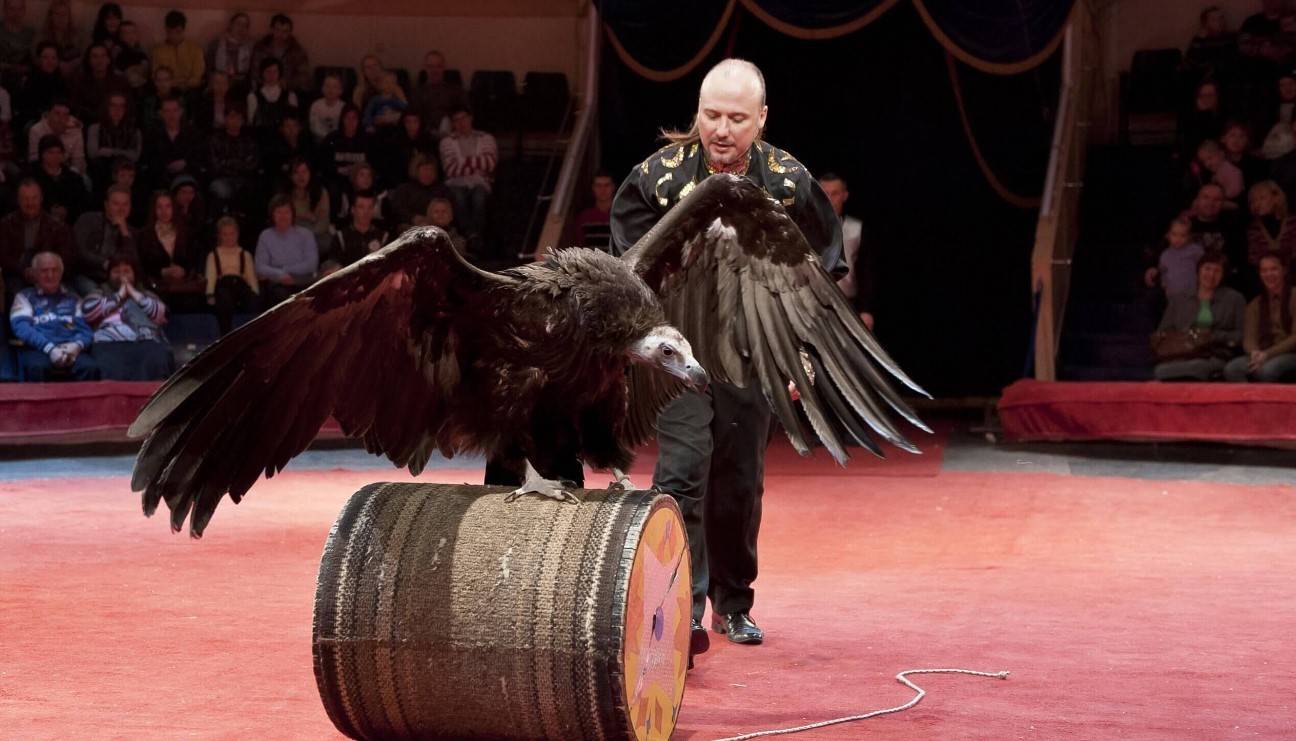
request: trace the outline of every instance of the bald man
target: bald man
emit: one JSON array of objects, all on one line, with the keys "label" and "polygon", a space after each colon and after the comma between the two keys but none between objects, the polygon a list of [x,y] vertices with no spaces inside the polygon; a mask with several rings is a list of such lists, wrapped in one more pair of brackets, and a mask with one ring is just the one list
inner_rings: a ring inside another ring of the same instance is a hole
[{"label": "bald man", "polygon": [[[676,498],[683,514],[689,537],[693,584],[692,637],[689,657],[709,649],[709,637],[701,624],[708,596],[713,608],[712,628],[737,644],[760,644],[764,635],[750,615],[754,601],[752,585],[757,575],[757,536],[760,522],[765,449],[768,441],[771,409],[754,379],[744,388],[714,381],[705,393],[687,392],[662,412],[658,424],[660,450],[653,484]],[[840,222],[827,195],[803,165],[786,152],[760,140],[767,116],[764,80],[757,66],[743,60],[726,59],[711,70],[702,83],[697,113],[688,132],[662,132],[669,144],[635,167],[620,187],[611,208],[612,252],[621,255],[703,179],[719,171],[743,176],[762,186],[769,196],[783,205],[820,256],[821,262],[836,278],[845,275]]]}]

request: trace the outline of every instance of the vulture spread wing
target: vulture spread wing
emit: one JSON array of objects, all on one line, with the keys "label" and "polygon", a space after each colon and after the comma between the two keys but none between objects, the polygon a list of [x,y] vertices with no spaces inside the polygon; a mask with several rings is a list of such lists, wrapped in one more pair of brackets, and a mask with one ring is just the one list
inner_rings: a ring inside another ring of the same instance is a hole
[{"label": "vulture spread wing", "polygon": [[454,447],[454,441],[437,441],[437,426],[458,383],[461,365],[459,351],[464,327],[487,323],[490,303],[483,294],[491,288],[517,283],[517,279],[481,271],[462,261],[441,229],[413,229],[386,248],[321,281],[210,346],[156,392],[130,429],[131,436],[148,436],[138,456],[131,487],[143,491],[143,507],[150,516],[164,498],[171,510],[171,527],[178,531],[191,513],[190,532],[197,538],[226,492],[237,503],[263,472],[270,477],[308,446],[331,414],[337,418],[345,435],[362,438],[367,448],[418,474],[436,448]]},{"label": "vulture spread wing", "polygon": [[[791,382],[799,393],[801,409],[817,437],[840,463],[849,457],[845,447],[854,442],[882,455],[865,426],[902,449],[919,452],[892,423],[886,405],[919,428],[930,431],[891,385],[886,373],[920,394],[926,393],[898,367],[859,319],[852,306],[825,271],[794,221],[753,182],[736,176],[714,175],[701,182],[622,257],[660,297],[668,319],[690,341],[696,358],[714,379],[744,385],[750,380],[759,383],[796,448],[804,455],[810,448],[788,388]],[[631,407],[652,408],[660,404],[660,384],[635,384]]]}]

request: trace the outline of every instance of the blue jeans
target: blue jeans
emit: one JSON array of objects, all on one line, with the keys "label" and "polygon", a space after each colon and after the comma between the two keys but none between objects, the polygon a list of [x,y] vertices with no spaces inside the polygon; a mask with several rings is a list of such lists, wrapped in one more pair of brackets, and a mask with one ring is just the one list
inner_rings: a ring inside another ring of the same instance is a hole
[{"label": "blue jeans", "polygon": [[1250,381],[1264,383],[1277,383],[1296,379],[1296,353],[1287,353],[1271,357],[1253,373],[1249,370],[1249,356],[1245,355],[1231,360],[1224,369],[1225,380],[1232,382],[1245,382]]},{"label": "blue jeans", "polygon": [[487,203],[489,196],[489,191],[484,187],[464,187],[450,186],[454,200],[455,222],[466,236],[482,236],[486,222]]},{"label": "blue jeans", "polygon": [[[23,348],[18,355],[22,379],[27,382],[42,382],[66,380],[58,376],[51,360],[45,353],[35,349]],[[100,368],[95,359],[87,352],[83,351],[71,366],[61,370],[70,376],[71,380],[88,381],[100,379]]]}]

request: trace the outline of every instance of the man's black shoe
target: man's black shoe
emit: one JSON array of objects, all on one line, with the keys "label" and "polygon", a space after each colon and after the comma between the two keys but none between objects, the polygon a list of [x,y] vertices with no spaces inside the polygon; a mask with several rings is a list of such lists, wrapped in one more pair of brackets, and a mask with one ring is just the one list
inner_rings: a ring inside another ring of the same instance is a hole
[{"label": "man's black shoe", "polygon": [[688,668],[692,669],[694,666],[693,656],[697,654],[704,653],[709,650],[710,644],[710,639],[708,633],[699,620],[693,619],[691,625],[688,660]]},{"label": "man's black shoe", "polygon": [[712,629],[719,633],[726,635],[731,642],[743,644],[760,644],[763,640],[763,631],[757,626],[748,613],[744,611],[726,614],[713,614]]}]

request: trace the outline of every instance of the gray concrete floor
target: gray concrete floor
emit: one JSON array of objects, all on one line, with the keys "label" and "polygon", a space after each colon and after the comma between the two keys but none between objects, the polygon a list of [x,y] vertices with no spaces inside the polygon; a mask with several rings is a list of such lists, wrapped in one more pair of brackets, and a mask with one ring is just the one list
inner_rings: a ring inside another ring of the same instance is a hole
[{"label": "gray concrete floor", "polygon": [[[942,471],[1003,472],[1036,472],[1078,476],[1123,477],[1153,480],[1186,480],[1259,485],[1296,484],[1296,451],[1210,444],[1124,443],[1111,442],[1010,444],[992,430],[988,436],[984,421],[965,415],[951,415],[954,430],[943,460]],[[134,444],[109,444],[96,446],[0,448],[0,481],[32,478],[129,476],[134,463]],[[392,470],[387,459],[370,455],[350,441],[329,441],[308,450],[289,464],[289,470],[327,470],[337,468],[357,470]],[[482,458],[460,457],[450,462],[435,455],[428,469],[482,467]]]}]

